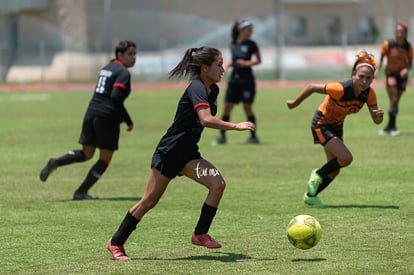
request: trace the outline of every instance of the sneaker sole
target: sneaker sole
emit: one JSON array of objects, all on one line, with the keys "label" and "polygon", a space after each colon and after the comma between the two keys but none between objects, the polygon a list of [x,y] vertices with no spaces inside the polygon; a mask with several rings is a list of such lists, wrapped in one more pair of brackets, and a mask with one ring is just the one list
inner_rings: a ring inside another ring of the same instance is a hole
[{"label": "sneaker sole", "polygon": [[221,244],[220,246],[205,246],[205,245],[192,242],[192,244],[198,246],[205,247],[209,249],[216,249],[221,248]]}]

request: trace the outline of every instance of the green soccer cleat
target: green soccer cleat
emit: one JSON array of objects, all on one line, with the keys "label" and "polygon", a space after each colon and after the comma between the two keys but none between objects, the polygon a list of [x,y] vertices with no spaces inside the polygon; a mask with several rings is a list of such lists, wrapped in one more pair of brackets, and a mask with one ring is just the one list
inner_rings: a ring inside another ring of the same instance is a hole
[{"label": "green soccer cleat", "polygon": [[321,200],[318,196],[308,196],[308,195],[306,192],[304,195],[304,203],[310,206],[312,206],[322,208],[329,206]]},{"label": "green soccer cleat", "polygon": [[310,178],[308,182],[308,186],[307,190],[309,195],[312,196],[316,196],[317,191],[319,186],[322,182],[322,177],[317,174],[316,171],[319,169],[314,169],[311,173]]}]

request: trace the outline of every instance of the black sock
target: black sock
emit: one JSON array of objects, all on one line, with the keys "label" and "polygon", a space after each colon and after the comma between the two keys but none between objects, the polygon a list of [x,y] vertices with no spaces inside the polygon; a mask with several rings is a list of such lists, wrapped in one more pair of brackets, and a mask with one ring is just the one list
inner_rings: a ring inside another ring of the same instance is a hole
[{"label": "black sock", "polygon": [[395,118],[394,114],[390,111],[388,112],[389,116],[388,128],[391,129],[395,127]]},{"label": "black sock", "polygon": [[[222,120],[227,122],[230,121],[230,115],[223,115],[222,118]],[[220,133],[224,138],[225,134],[225,130],[220,130]]]},{"label": "black sock", "polygon": [[86,193],[97,181],[102,175],[105,171],[107,169],[108,165],[107,163],[100,159],[99,159],[90,170],[87,176],[81,186],[76,190],[81,193]]},{"label": "black sock", "polygon": [[205,234],[208,232],[212,222],[218,208],[210,206],[205,203],[204,203],[202,207],[200,217],[194,232],[197,235]]},{"label": "black sock", "polygon": [[323,178],[322,182],[319,186],[315,195],[315,196],[317,195],[325,189],[333,180],[333,179],[327,176],[326,176],[324,177]]},{"label": "black sock", "polygon": [[85,156],[83,151],[81,150],[74,150],[70,151],[66,154],[62,156],[57,159],[58,166],[62,166],[70,164],[77,162],[81,162],[85,161]]},{"label": "black sock", "polygon": [[337,159],[338,158],[335,158],[329,161],[315,172],[323,178],[326,177],[331,173],[335,171],[340,169],[341,167],[338,162]]},{"label": "black sock", "polygon": [[[248,121],[249,121],[255,124],[257,128],[256,121],[256,119],[254,114],[253,114],[249,116],[248,117]],[[256,136],[256,131],[250,131],[252,139],[253,138],[257,137]]]},{"label": "black sock", "polygon": [[112,237],[111,242],[114,245],[123,245],[129,237],[134,230],[135,230],[137,225],[140,221],[141,220],[137,219],[128,211],[126,215],[120,225],[118,229],[114,234]]},{"label": "black sock", "polygon": [[391,108],[388,111],[389,117],[389,121],[388,125],[390,129],[396,129],[396,118],[398,111],[397,109]]}]

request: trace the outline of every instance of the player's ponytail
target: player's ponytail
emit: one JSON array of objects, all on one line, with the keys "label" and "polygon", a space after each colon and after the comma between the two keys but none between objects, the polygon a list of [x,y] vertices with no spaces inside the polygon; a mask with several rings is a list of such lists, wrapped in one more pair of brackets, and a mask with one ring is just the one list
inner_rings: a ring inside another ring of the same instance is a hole
[{"label": "player's ponytail", "polygon": [[202,47],[198,48],[191,48],[187,49],[182,59],[176,66],[176,67],[169,72],[169,79],[174,78],[183,78],[188,76],[192,79],[197,77],[201,71],[201,66],[204,65],[210,66],[214,62],[216,58],[220,53],[218,49],[207,47]]},{"label": "player's ponytail", "polygon": [[236,20],[233,25],[231,33],[232,43],[236,43],[239,33],[239,21]]}]

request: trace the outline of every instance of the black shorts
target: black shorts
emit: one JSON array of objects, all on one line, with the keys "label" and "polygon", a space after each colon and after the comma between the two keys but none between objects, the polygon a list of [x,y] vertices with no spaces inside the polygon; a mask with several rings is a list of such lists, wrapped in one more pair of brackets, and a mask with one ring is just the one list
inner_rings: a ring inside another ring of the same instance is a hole
[{"label": "black shorts", "polygon": [[118,149],[118,145],[120,133],[120,125],[119,120],[115,119],[96,116],[86,114],[83,121],[82,130],[81,135],[80,133],[79,143],[83,145],[93,146],[101,149],[105,149],[114,151]]},{"label": "black shorts", "polygon": [[245,78],[241,79],[233,78],[229,81],[228,86],[226,91],[225,102],[229,102],[234,103],[236,104],[240,102],[240,101],[248,103],[253,103],[255,98],[256,90],[255,78]]},{"label": "black shorts", "polygon": [[402,78],[399,74],[393,73],[386,73],[386,86],[389,87],[390,87],[389,82],[388,84],[388,80],[391,76],[391,78],[395,78],[397,85],[397,89],[400,91],[405,91],[407,86],[408,78]]},{"label": "black shorts", "polygon": [[314,141],[314,144],[320,144],[324,146],[329,140],[335,137],[337,137],[343,140],[343,124],[333,124],[319,125],[311,124],[311,129]]},{"label": "black shorts", "polygon": [[180,172],[181,172],[185,165],[190,161],[196,159],[202,159],[202,158],[199,152],[196,152],[186,158],[181,159],[168,157],[157,150],[153,155],[151,164],[151,168],[155,168],[160,171],[160,173],[170,179],[172,179],[177,176],[181,176]]}]

